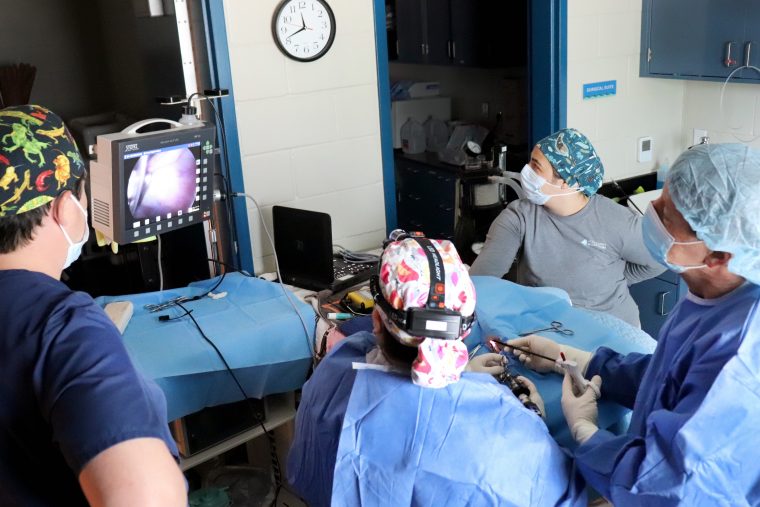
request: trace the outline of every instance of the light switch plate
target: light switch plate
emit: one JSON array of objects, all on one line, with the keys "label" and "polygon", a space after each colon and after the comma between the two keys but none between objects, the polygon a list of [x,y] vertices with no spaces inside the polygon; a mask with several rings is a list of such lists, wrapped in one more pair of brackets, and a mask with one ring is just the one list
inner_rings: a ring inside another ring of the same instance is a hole
[{"label": "light switch plate", "polygon": [[653,144],[653,138],[648,136],[639,138],[638,142],[637,159],[639,163],[652,162]]},{"label": "light switch plate", "polygon": [[693,131],[693,136],[692,145],[696,145],[700,143],[702,138],[708,136],[707,130],[703,129],[694,128]]}]

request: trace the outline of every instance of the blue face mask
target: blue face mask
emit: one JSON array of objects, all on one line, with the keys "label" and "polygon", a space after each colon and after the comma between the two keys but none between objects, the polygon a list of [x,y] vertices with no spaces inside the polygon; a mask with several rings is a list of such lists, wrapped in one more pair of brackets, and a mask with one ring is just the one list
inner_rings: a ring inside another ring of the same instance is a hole
[{"label": "blue face mask", "polygon": [[679,273],[692,269],[699,269],[707,266],[705,264],[689,266],[684,266],[670,263],[668,260],[668,254],[674,244],[685,245],[703,243],[703,241],[699,240],[684,242],[675,241],[674,237],[669,233],[660,219],[652,204],[650,203],[644,215],[642,226],[642,233],[644,242],[646,247],[654,259],[674,272]]}]

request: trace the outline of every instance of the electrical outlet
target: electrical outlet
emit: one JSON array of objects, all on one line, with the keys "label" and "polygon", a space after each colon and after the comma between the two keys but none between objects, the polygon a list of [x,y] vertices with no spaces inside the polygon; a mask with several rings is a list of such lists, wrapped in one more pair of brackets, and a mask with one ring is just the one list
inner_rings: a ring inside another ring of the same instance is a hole
[{"label": "electrical outlet", "polygon": [[702,138],[708,136],[707,130],[694,128],[693,131],[693,136],[692,145],[696,145],[701,143]]}]

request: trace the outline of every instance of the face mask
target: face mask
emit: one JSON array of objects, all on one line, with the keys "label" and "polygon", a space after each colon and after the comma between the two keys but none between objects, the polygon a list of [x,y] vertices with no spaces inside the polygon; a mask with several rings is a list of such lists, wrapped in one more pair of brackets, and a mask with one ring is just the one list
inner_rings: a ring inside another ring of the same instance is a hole
[{"label": "face mask", "polygon": [[81,254],[82,248],[89,238],[89,228],[87,222],[88,214],[81,205],[79,201],[73,194],[69,193],[70,198],[74,201],[76,205],[84,216],[84,232],[82,238],[79,242],[74,243],[64,228],[59,224],[60,227],[66,239],[69,244],[67,256],[63,269],[67,269],[72,263],[78,259]]},{"label": "face mask", "polygon": [[707,266],[705,264],[689,266],[685,266],[673,264],[668,261],[668,254],[673,245],[679,244],[683,245],[703,243],[703,241],[699,240],[684,242],[675,241],[674,237],[669,233],[660,219],[652,204],[650,203],[644,215],[642,226],[642,233],[645,245],[654,259],[674,272],[679,273],[692,269],[699,269]]},{"label": "face mask", "polygon": [[536,173],[530,166],[526,164],[520,173],[521,177],[521,185],[526,194],[527,199],[537,205],[544,205],[550,198],[574,194],[580,191],[579,189],[559,194],[544,194],[541,190],[544,185],[548,185],[557,188],[562,188],[561,186],[550,183]]}]

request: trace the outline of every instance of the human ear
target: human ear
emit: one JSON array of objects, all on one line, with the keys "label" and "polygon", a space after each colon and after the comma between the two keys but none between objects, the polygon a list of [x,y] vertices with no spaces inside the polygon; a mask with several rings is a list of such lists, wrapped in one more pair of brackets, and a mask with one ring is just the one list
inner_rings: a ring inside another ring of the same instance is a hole
[{"label": "human ear", "polygon": [[707,255],[704,261],[704,264],[711,268],[716,267],[722,266],[726,266],[729,262],[733,256],[731,253],[719,251],[714,251]]}]

